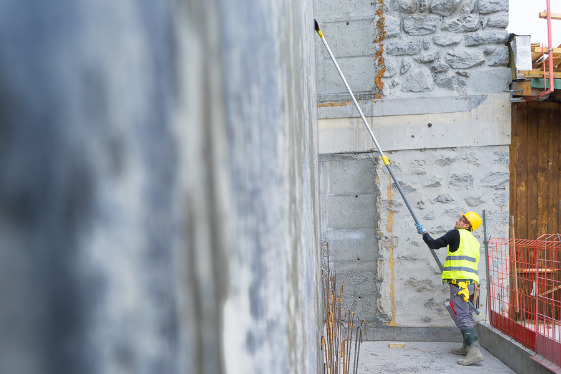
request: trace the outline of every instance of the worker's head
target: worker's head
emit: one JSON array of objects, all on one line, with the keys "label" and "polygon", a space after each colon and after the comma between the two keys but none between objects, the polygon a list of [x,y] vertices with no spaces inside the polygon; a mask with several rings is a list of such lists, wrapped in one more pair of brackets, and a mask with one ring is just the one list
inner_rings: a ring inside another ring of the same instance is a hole
[{"label": "worker's head", "polygon": [[473,212],[470,212],[466,213],[461,213],[461,217],[460,218],[456,223],[455,228],[460,229],[465,229],[471,231],[473,231],[480,227],[481,223],[481,219],[479,215],[477,213]]}]

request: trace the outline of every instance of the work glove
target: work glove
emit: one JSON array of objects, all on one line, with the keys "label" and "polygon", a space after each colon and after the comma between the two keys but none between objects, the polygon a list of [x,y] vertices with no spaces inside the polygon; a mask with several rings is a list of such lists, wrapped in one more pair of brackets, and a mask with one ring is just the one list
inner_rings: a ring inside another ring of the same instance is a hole
[{"label": "work glove", "polygon": [[426,230],[425,230],[424,226],[421,225],[417,223],[415,225],[417,229],[417,231],[419,234],[423,234]]}]

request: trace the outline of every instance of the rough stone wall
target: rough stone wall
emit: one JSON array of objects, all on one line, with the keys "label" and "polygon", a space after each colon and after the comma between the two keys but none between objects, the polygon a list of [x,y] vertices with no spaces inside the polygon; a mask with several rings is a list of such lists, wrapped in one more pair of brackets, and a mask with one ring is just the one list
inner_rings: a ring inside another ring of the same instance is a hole
[{"label": "rough stone wall", "polygon": [[[442,235],[453,227],[461,212],[476,211],[483,217],[482,211],[486,210],[487,232],[488,237],[503,237],[508,230],[509,176],[509,147],[505,146],[495,146],[428,149],[423,151],[407,150],[388,153],[399,182],[418,218],[434,239]],[[380,241],[380,276],[383,280],[381,309],[394,311],[391,325],[410,326],[455,326],[443,306],[443,300],[449,297],[449,285],[442,285],[440,271],[428,248],[414,228],[414,222],[397,189],[391,180],[383,164],[377,171],[381,191],[380,210],[380,225],[383,235]],[[485,246],[481,245],[479,271],[482,288],[481,302],[485,306],[487,276],[486,275]],[[484,240],[484,225],[473,233],[481,244]],[[443,265],[446,257],[446,248],[435,251]]]},{"label": "rough stone wall", "polygon": [[317,219],[317,139],[314,73],[312,3],[297,1],[108,1],[63,0],[55,2],[8,0],[0,3],[0,211],[0,373],[313,373],[318,370],[320,319],[319,226]]},{"label": "rough stone wall", "polygon": [[384,11],[386,32],[384,39],[385,67],[383,97],[415,97],[421,94],[435,96],[446,94],[462,95],[487,93],[496,91],[497,86],[502,90],[506,89],[503,67],[507,66],[509,59],[508,48],[506,44],[508,37],[508,0],[391,0]]}]

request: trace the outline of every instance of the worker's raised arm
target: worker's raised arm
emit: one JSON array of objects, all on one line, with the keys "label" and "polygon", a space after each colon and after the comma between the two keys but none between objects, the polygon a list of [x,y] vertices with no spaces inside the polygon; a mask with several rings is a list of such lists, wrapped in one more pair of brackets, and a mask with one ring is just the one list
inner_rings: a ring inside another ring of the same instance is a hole
[{"label": "worker's raised arm", "polygon": [[434,240],[426,230],[422,235],[423,239],[429,248],[433,249],[437,249],[449,246],[450,252],[454,252],[458,249],[460,241],[460,235],[458,229],[452,229],[442,236]]}]

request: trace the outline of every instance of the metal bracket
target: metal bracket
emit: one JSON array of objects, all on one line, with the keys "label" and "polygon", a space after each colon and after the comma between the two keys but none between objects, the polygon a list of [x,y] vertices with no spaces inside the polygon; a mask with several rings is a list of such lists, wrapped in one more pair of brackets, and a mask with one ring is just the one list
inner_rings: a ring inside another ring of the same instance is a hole
[{"label": "metal bracket", "polygon": [[514,93],[518,93],[516,94],[520,95],[522,94],[522,89],[518,89],[520,90],[503,90],[503,92],[509,92],[510,94],[510,102],[525,102],[525,100],[518,98],[514,98]]}]

